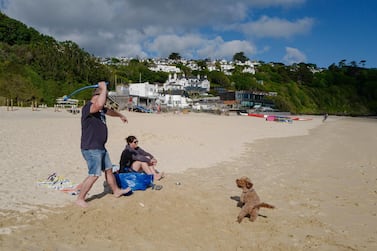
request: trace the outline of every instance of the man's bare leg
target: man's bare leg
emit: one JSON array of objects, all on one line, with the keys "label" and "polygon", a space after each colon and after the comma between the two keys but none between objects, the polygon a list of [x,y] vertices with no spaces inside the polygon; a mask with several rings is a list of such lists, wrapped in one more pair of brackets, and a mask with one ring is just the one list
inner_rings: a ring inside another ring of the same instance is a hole
[{"label": "man's bare leg", "polygon": [[85,200],[85,198],[87,194],[92,187],[95,182],[97,181],[98,177],[99,176],[88,176],[81,184],[81,189],[77,199],[75,203],[79,206],[83,207],[84,208],[88,207],[88,203]]},{"label": "man's bare leg", "polygon": [[125,189],[120,189],[117,184],[113,172],[112,174],[112,169],[109,169],[105,171],[105,177],[108,184],[112,190],[115,197],[119,197],[130,192],[132,190],[129,187]]}]

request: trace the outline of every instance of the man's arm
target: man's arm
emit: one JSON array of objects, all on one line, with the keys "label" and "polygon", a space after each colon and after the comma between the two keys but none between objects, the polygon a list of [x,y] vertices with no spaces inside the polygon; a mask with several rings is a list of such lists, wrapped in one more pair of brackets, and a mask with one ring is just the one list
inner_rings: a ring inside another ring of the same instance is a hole
[{"label": "man's arm", "polygon": [[90,113],[95,113],[101,110],[104,106],[106,101],[107,95],[107,87],[105,82],[103,81],[98,83],[98,87],[100,90],[101,91],[97,98],[95,99],[92,98],[92,103],[93,103],[90,108]]},{"label": "man's arm", "polygon": [[106,114],[110,116],[117,117],[118,117],[124,122],[128,122],[127,118],[126,117],[126,116],[119,112],[115,110],[107,109],[107,110]]},{"label": "man's arm", "polygon": [[138,156],[138,160],[145,162],[150,163],[152,159],[154,159],[153,155],[146,151],[140,147],[138,147],[136,151],[138,155],[136,156]]}]

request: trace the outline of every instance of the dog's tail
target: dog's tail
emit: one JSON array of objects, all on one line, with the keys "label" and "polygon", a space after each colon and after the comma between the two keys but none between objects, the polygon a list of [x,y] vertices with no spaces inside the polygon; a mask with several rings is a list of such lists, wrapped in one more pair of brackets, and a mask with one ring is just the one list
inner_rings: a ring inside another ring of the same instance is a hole
[{"label": "dog's tail", "polygon": [[257,208],[258,209],[262,207],[273,209],[276,207],[274,206],[263,202],[261,203],[260,203],[254,206],[254,208]]}]

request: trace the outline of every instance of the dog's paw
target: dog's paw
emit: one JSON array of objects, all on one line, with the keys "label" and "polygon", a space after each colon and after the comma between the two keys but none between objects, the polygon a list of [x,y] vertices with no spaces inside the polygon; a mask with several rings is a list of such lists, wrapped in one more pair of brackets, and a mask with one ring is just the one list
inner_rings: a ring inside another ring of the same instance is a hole
[{"label": "dog's paw", "polygon": [[241,216],[237,217],[237,222],[240,223],[242,222],[243,218],[244,217],[239,217]]}]

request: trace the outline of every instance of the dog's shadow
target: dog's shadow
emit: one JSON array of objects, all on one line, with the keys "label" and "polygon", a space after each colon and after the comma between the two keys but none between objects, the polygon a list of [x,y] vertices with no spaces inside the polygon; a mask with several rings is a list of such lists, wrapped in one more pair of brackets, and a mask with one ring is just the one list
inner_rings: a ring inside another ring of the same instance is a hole
[{"label": "dog's shadow", "polygon": [[[237,203],[237,207],[242,208],[243,204],[244,205],[240,200],[240,196],[230,196],[230,199],[236,201]],[[259,214],[257,215],[265,218],[267,218],[267,216]],[[250,218],[250,215],[245,216],[249,218]]]},{"label": "dog's shadow", "polygon": [[243,204],[240,200],[240,196],[232,196],[229,198],[237,202],[237,207],[238,207],[242,208]]}]

